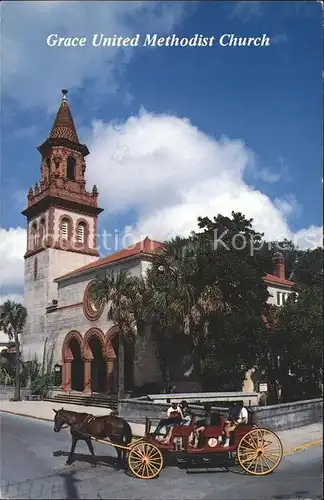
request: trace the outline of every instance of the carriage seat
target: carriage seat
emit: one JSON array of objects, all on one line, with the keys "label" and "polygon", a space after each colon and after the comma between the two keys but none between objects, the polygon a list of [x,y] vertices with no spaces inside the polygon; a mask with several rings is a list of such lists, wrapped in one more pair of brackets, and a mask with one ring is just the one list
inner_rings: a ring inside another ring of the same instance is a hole
[{"label": "carriage seat", "polygon": [[204,430],[201,434],[203,437],[208,438],[217,437],[222,435],[224,427],[223,428],[223,424],[219,424],[219,425],[206,426]]},{"label": "carriage seat", "polygon": [[196,419],[196,415],[192,415],[190,424],[188,425],[182,425],[174,427],[172,433],[172,438],[179,437],[189,437],[193,430]]}]

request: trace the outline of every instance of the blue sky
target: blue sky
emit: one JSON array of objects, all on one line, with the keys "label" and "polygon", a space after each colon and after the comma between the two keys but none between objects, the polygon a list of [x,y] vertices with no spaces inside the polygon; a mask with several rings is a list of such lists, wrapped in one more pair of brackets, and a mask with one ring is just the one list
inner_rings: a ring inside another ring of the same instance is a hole
[{"label": "blue sky", "polygon": [[[319,236],[322,223],[322,12],[320,2],[287,2],[147,3],[63,2],[22,3],[8,2],[2,4],[3,26],[3,63],[1,209],[2,234],[11,249],[8,228],[13,236],[18,227],[25,228],[25,221],[21,214],[29,187],[39,179],[40,158],[36,148],[48,136],[60,99],[60,89],[69,88],[69,100],[81,140],[92,150],[88,162],[88,180],[99,184],[100,200],[105,212],[98,227],[122,230],[130,224],[135,232],[161,238],[170,233],[184,234],[193,228],[197,215],[217,215],[214,210],[226,212],[239,208],[248,215],[255,217],[258,231],[270,229],[275,236],[305,235],[311,228]],[[151,48],[143,47],[115,50],[108,48],[52,48],[46,46],[46,36],[52,32],[70,37],[103,32],[107,36],[114,34],[158,33],[165,35],[191,36],[196,33],[217,37],[226,32],[238,36],[256,36],[265,33],[272,39],[270,47]],[[22,282],[18,276],[14,284],[7,283],[6,293],[17,292]],[[114,161],[114,149],[127,151],[124,162]],[[11,263],[17,268],[16,261],[23,253],[12,249]],[[122,127],[124,133],[118,135],[110,124],[117,121]],[[134,182],[137,172],[141,175],[141,183]]]}]

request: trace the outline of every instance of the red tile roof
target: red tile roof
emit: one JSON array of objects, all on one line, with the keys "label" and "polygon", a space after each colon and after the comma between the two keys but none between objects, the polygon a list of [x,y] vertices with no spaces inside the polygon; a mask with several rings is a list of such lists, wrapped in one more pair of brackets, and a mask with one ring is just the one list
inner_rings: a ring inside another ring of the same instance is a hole
[{"label": "red tile roof", "polygon": [[277,276],[273,274],[269,274],[269,273],[265,275],[264,280],[267,283],[275,285],[280,285],[288,287],[292,287],[296,284],[295,283],[289,280],[280,278]]},{"label": "red tile roof", "polygon": [[72,116],[68,102],[64,96],[58,111],[50,134],[50,138],[67,139],[72,142],[79,143],[78,135],[77,134]]},{"label": "red tile roof", "polygon": [[[57,280],[68,278],[86,271],[99,268],[104,267],[108,264],[111,264],[128,258],[137,256],[141,254],[146,255],[153,254],[158,249],[163,247],[163,243],[155,240],[152,240],[147,237],[143,241],[139,242],[132,246],[114,253],[77,269],[59,277]],[[280,278],[273,274],[267,274],[264,278],[264,282],[274,285],[280,285],[288,287],[292,287],[296,284],[291,281]]]},{"label": "red tile roof", "polygon": [[102,258],[77,269],[57,278],[57,280],[64,278],[68,278],[83,272],[90,270],[99,268],[104,267],[108,264],[114,263],[128,258],[137,256],[141,254],[144,255],[149,255],[154,253],[158,249],[163,247],[163,243],[158,241],[152,240],[147,237],[144,240],[124,249]]}]

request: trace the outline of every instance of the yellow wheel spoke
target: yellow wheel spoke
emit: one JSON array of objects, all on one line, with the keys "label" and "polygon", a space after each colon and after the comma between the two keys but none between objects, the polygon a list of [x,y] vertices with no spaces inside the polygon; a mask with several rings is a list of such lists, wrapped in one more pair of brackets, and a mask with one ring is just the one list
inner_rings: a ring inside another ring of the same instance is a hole
[{"label": "yellow wheel spoke", "polygon": [[283,452],[280,440],[273,432],[266,429],[260,429],[256,428],[246,434],[238,444],[237,453],[238,462],[245,471],[253,475],[264,475],[268,474],[277,468],[281,460]]},{"label": "yellow wheel spoke", "polygon": [[251,434],[251,436],[249,436],[249,441],[247,441],[248,444],[255,449],[257,448],[257,440],[256,442],[254,438]]},{"label": "yellow wheel spoke", "polygon": [[241,447],[242,451],[246,450],[250,451],[255,449],[254,448],[250,446],[242,445]]},{"label": "yellow wheel spoke", "polygon": [[273,463],[275,464],[277,461],[278,460],[275,460],[272,458],[266,453],[265,453],[262,455]]},{"label": "yellow wheel spoke", "polygon": [[152,466],[153,465],[148,463],[147,466],[151,473],[151,475],[155,475],[156,471],[155,472]]},{"label": "yellow wheel spoke", "polygon": [[255,462],[255,460],[252,460],[250,464],[250,465],[247,466],[247,470],[251,470],[250,469],[253,465]]},{"label": "yellow wheel spoke", "polygon": [[136,477],[144,479],[150,479],[155,477],[159,474],[162,469],[163,465],[163,458],[158,448],[148,443],[141,443],[133,448],[130,452],[128,460],[128,463],[131,471]]},{"label": "yellow wheel spoke", "polygon": [[244,463],[249,462],[255,459],[256,458],[256,454],[254,453],[255,454],[251,455],[240,462]]},{"label": "yellow wheel spoke", "polygon": [[134,459],[136,456],[139,460],[143,460],[144,456],[140,454],[136,451],[133,451]]},{"label": "yellow wheel spoke", "polygon": [[263,460],[265,465],[267,468],[268,469],[270,469],[272,466],[270,462],[270,466],[268,461],[267,463],[267,458],[263,455],[261,455],[262,459]]}]

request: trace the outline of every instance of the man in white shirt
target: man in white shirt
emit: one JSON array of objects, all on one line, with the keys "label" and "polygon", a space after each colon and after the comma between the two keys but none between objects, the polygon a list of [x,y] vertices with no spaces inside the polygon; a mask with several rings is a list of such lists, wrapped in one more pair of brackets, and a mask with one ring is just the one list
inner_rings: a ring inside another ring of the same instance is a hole
[{"label": "man in white shirt", "polygon": [[178,404],[176,403],[172,403],[170,407],[168,408],[167,413],[167,418],[170,418],[172,416],[176,416],[171,414],[175,414],[180,413],[179,411]]},{"label": "man in white shirt", "polygon": [[167,418],[160,421],[153,434],[154,438],[155,437],[159,434],[160,434],[161,429],[164,427],[168,428],[172,424],[180,422],[181,418],[179,407],[177,403],[172,403],[170,407],[168,408],[167,413]]},{"label": "man in white shirt", "polygon": [[224,433],[225,433],[226,440],[224,446],[225,447],[229,447],[230,443],[230,433],[233,432],[238,424],[247,424],[248,422],[248,413],[247,409],[243,406],[234,406],[233,410],[230,412],[229,419],[225,421]]}]

